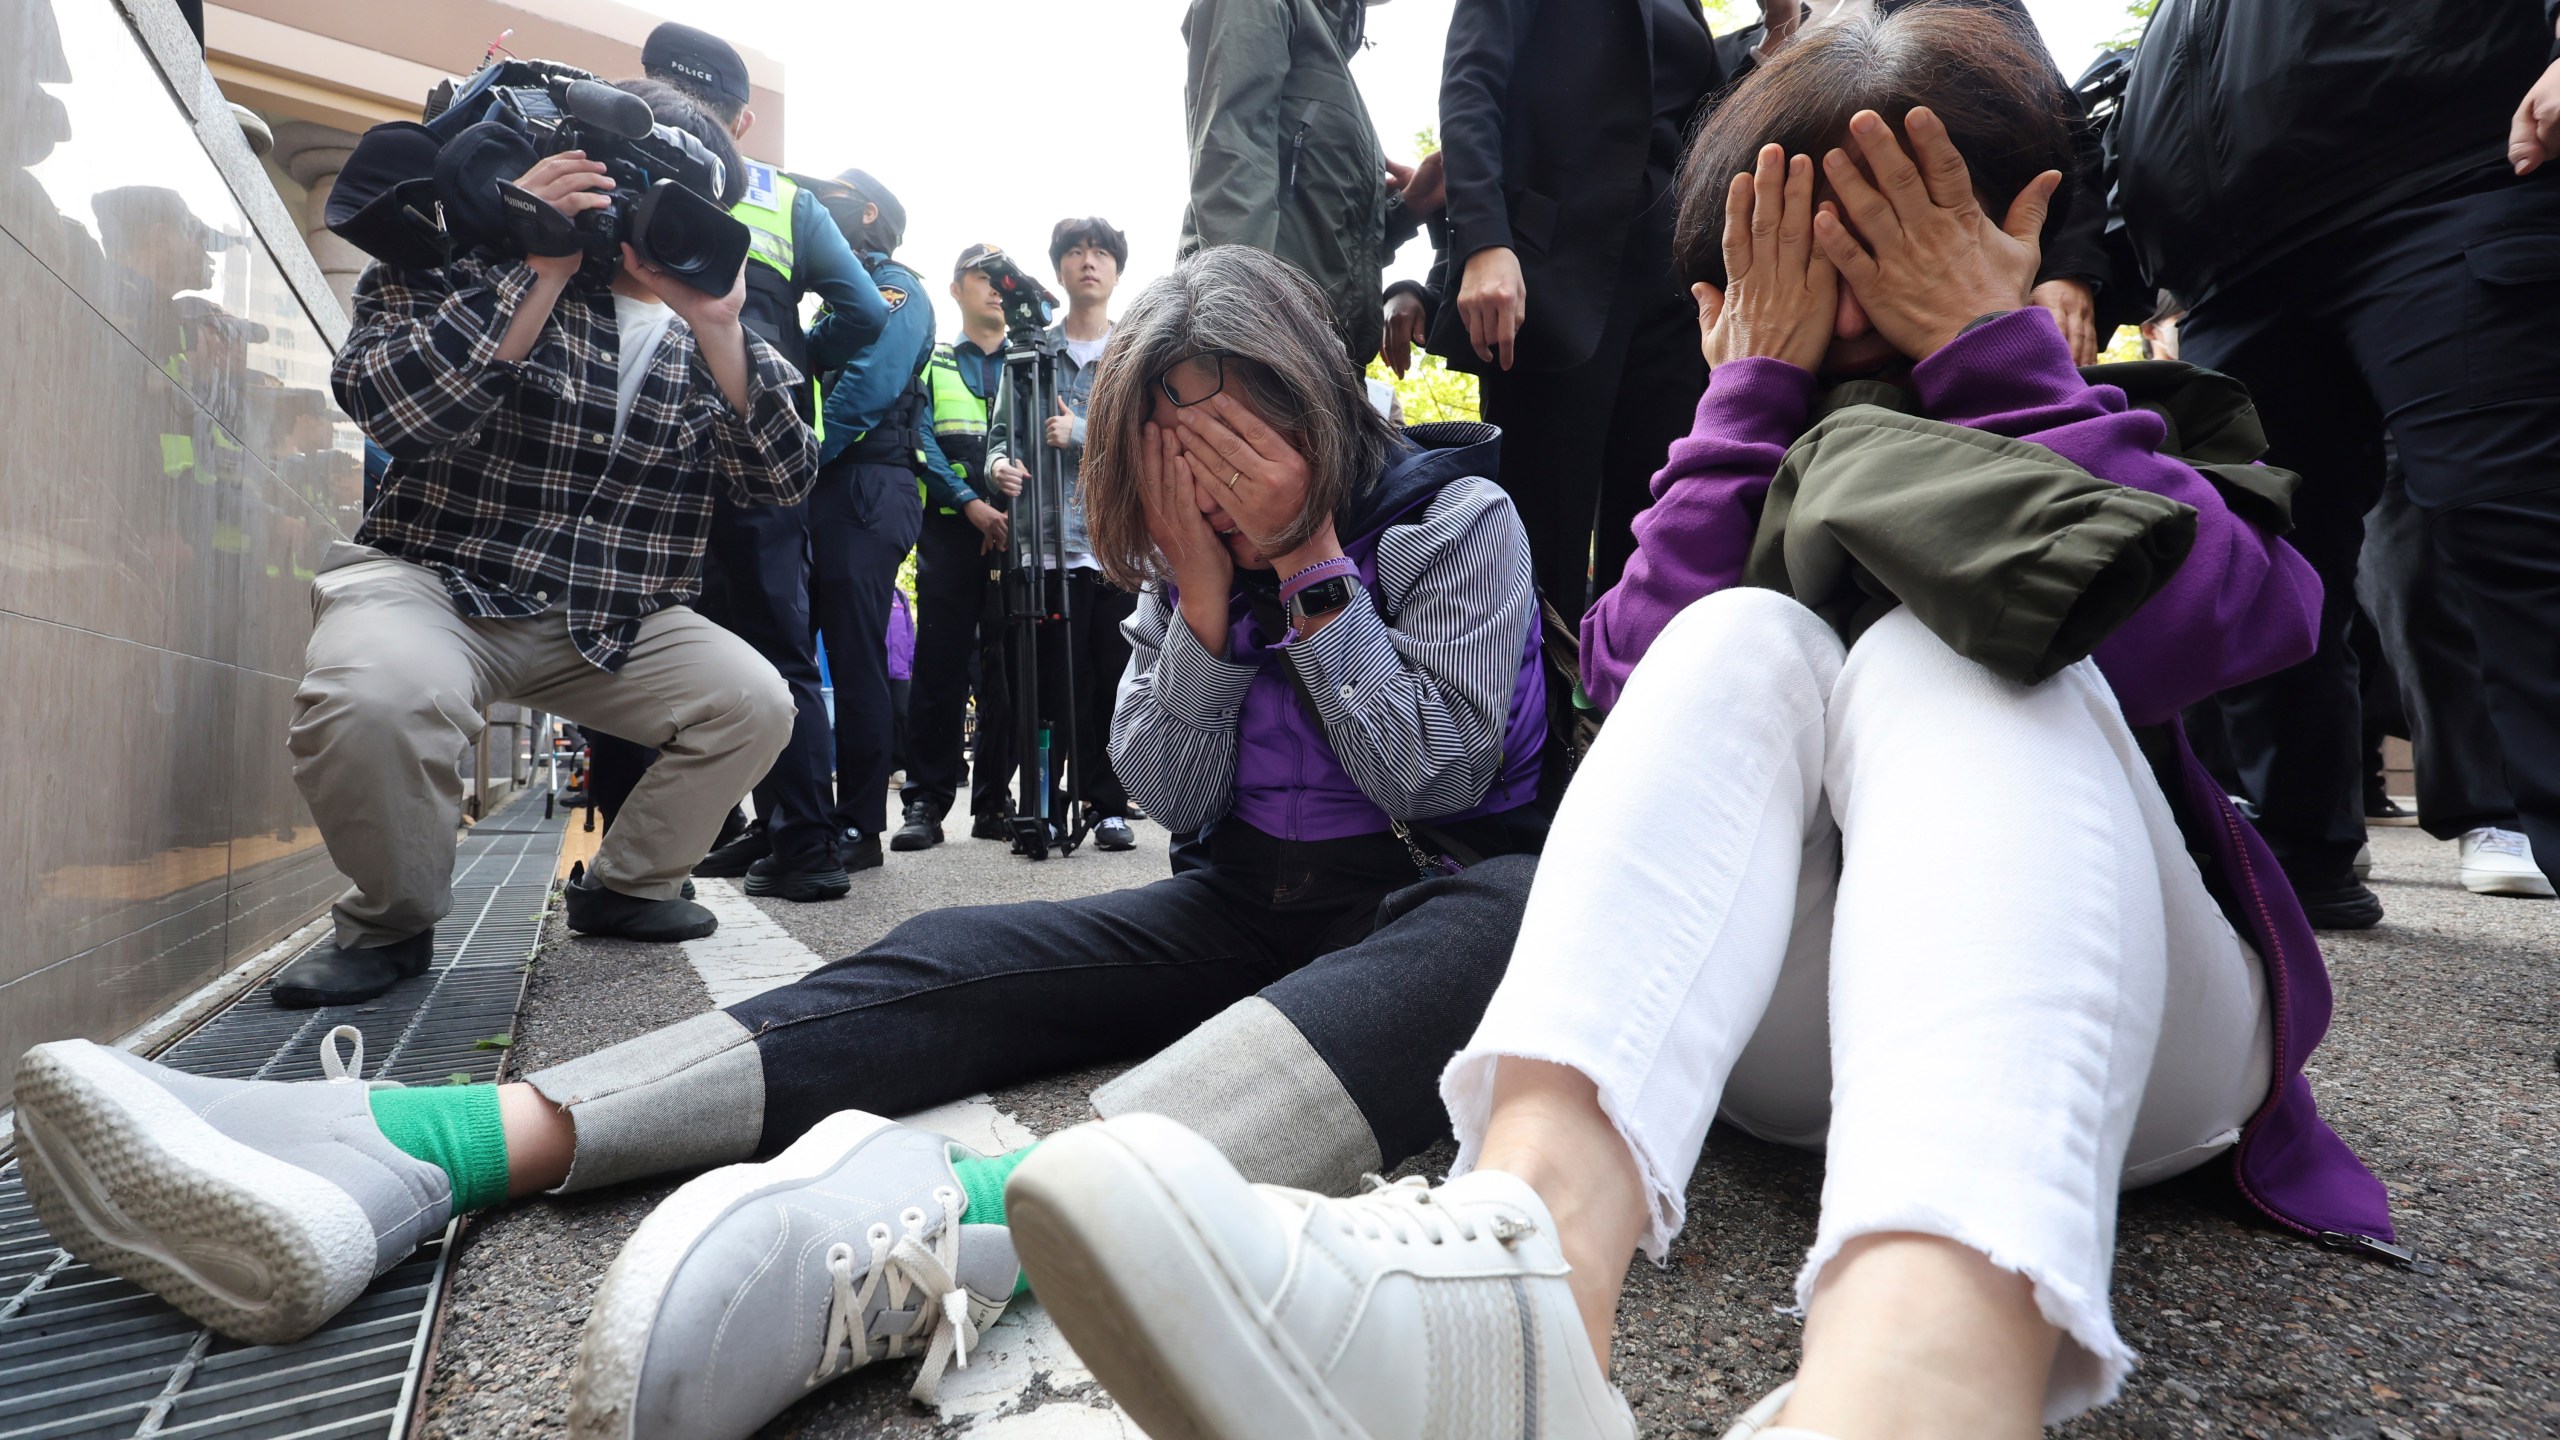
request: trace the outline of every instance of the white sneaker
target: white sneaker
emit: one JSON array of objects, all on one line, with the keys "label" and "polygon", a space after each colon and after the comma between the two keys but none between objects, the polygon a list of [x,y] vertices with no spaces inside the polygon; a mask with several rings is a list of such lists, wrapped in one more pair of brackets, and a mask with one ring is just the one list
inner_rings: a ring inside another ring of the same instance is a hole
[{"label": "white sneaker", "polygon": [[2553,899],[2555,890],[2535,861],[2528,837],[2519,832],[2483,826],[2467,832],[2458,839],[2460,882],[2474,894]]},{"label": "white sneaker", "polygon": [[2353,872],[2358,883],[2365,883],[2371,880],[2374,864],[2372,849],[2368,843],[2359,847],[2352,864]]},{"label": "white sneaker", "polygon": [[1536,1194],[1515,1176],[1486,1170],[1432,1189],[1413,1178],[1346,1201],[1245,1181],[1209,1143],[1165,1117],[1140,1114],[1080,1126],[1046,1141],[1011,1177],[1006,1216],[1034,1290],[1078,1355],[1143,1430],[1161,1440],[1398,1440],[1531,1434],[1555,1440],[1633,1440],[1634,1416],[1602,1376],[1571,1296],[1552,1220]]}]

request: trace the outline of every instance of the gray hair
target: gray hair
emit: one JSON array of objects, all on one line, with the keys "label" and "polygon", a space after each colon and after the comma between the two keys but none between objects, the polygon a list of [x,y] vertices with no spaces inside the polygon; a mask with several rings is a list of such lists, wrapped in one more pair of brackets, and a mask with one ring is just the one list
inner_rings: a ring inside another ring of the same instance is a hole
[{"label": "gray hair", "polygon": [[1144,427],[1153,412],[1158,378],[1179,360],[1214,350],[1236,358],[1226,365],[1227,387],[1296,448],[1311,472],[1306,506],[1294,524],[1267,542],[1279,553],[1303,544],[1324,520],[1367,491],[1402,444],[1393,427],[1369,403],[1363,378],[1350,362],[1324,296],[1299,270],[1264,251],[1232,245],[1201,250],[1146,287],[1113,330],[1092,390],[1080,482],[1090,540],[1096,558],[1113,582],[1130,589],[1166,575],[1144,518],[1139,467]]}]

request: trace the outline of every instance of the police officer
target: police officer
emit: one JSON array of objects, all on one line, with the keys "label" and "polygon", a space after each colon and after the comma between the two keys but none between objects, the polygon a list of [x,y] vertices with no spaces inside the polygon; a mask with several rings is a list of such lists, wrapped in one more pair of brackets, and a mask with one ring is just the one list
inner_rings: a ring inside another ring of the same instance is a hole
[{"label": "police officer", "polygon": [[820,196],[877,283],[889,311],[883,332],[835,371],[822,406],[821,474],[809,502],[813,553],[812,611],[824,642],[836,693],[836,823],[845,834],[845,865],[854,871],[881,865],[895,727],[887,670],[885,638],[897,571],[920,534],[923,506],[919,480],[934,446],[925,374],[934,349],[932,310],[920,276],[892,256],[903,237],[905,214],[894,194],[865,171],[846,170]]},{"label": "police officer", "polygon": [[[717,494],[705,565],[702,612],[746,640],[783,675],[795,698],[792,742],[755,789],[757,823],[704,858],[695,874],[745,878],[748,893],[805,901],[839,898],[851,888],[838,848],[830,791],[835,751],[821,694],[810,608],[810,539],[807,507],[738,507]],[[888,319],[886,302],[827,211],[790,177],[750,159],[744,197],[730,212],[749,228],[751,247],[742,320],[805,375],[843,364],[879,335]],[[747,70],[736,50],[715,35],[669,22],[653,30],[641,51],[644,72],[678,89],[742,141],[754,124]],[[652,753],[609,736],[591,735],[592,788],[608,821]],[[827,305],[805,334],[799,320],[800,301],[813,292]],[[816,411],[813,388],[803,394],[803,417]]]},{"label": "police officer", "polygon": [[976,487],[989,486],[986,459],[991,406],[1002,375],[1006,334],[1002,299],[979,264],[998,247],[977,243],[960,254],[950,289],[963,323],[960,338],[934,348],[925,376],[931,435],[917,570],[919,612],[902,827],[890,842],[891,849],[916,852],[943,842],[942,820],[955,802],[963,772],[962,735],[972,655],[978,656],[977,760],[971,784],[972,836],[1003,840],[1011,732],[1000,581],[1008,526],[1000,501]]}]

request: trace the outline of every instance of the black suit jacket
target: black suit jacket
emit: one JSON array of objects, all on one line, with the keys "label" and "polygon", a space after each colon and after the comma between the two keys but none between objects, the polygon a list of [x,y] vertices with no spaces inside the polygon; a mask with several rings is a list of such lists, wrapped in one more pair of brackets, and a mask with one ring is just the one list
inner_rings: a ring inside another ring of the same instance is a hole
[{"label": "black suit jacket", "polygon": [[[1652,69],[1654,9],[1639,0],[1458,0],[1449,29],[1440,106],[1440,137],[1446,158],[1449,298],[1469,256],[1485,248],[1508,245],[1519,257],[1528,297],[1527,317],[1516,346],[1516,367],[1533,370],[1567,369],[1589,359],[1607,322],[1629,231],[1645,198],[1645,168],[1654,108]],[[1437,315],[1431,347],[1458,369],[1481,369],[1451,304]],[[1701,76],[1702,97],[1720,89],[1720,75]],[[1694,4],[1682,7],[1704,34],[1707,22]],[[1652,220],[1668,226],[1668,209]]]}]

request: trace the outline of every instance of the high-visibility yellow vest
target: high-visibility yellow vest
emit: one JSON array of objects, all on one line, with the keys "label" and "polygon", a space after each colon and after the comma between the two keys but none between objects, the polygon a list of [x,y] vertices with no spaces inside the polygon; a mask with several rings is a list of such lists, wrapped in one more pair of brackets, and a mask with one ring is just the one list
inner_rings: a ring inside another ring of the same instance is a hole
[{"label": "high-visibility yellow vest", "polygon": [[974,484],[985,466],[993,397],[980,397],[970,389],[957,364],[954,347],[947,343],[935,345],[925,371],[935,439],[957,478]]},{"label": "high-visibility yellow vest", "polygon": [[935,346],[926,368],[933,409],[933,429],[939,441],[954,437],[983,437],[988,433],[993,397],[981,397],[971,390],[957,365],[955,352],[949,343]]},{"label": "high-visibility yellow vest", "polygon": [[750,230],[750,256],[775,270],[785,281],[791,277],[794,254],[792,215],[798,188],[796,182],[770,165],[749,160],[745,164],[747,183],[745,197],[732,207],[731,214]]}]

